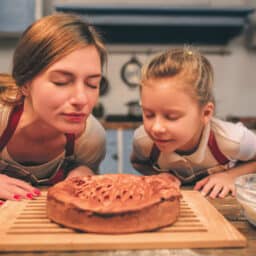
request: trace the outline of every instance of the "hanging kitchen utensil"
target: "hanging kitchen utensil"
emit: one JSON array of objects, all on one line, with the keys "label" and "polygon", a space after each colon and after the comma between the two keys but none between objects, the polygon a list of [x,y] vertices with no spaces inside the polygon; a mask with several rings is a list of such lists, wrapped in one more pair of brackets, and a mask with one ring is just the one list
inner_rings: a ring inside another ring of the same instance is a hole
[{"label": "hanging kitchen utensil", "polygon": [[99,102],[100,103],[97,103],[94,107],[92,112],[95,117],[98,118],[102,118],[104,115],[104,108],[103,104]]},{"label": "hanging kitchen utensil", "polygon": [[128,108],[128,116],[131,122],[132,121],[142,121],[142,112],[141,107],[139,103],[139,101],[135,100],[133,100],[128,102],[127,101],[126,105]]},{"label": "hanging kitchen utensil", "polygon": [[138,86],[139,86],[140,80],[140,75],[142,63],[141,65],[140,61],[135,57],[137,56],[132,56],[130,60],[123,65],[121,69],[121,77],[125,84],[129,86],[130,88],[134,88]]},{"label": "hanging kitchen utensil", "polygon": [[100,88],[99,95],[102,96],[106,95],[108,93],[109,89],[109,83],[108,79],[104,76],[102,76],[100,83]]}]

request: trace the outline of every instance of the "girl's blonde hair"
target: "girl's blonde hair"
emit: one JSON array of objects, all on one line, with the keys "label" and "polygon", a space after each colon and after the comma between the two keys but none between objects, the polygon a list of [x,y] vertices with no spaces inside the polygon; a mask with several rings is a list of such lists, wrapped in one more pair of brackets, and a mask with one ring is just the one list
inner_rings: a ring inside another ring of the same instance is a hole
[{"label": "girl's blonde hair", "polygon": [[184,84],[186,90],[190,92],[192,96],[196,99],[201,106],[205,105],[208,102],[214,102],[214,98],[212,90],[213,84],[213,69],[209,61],[198,51],[191,47],[188,46],[183,48],[171,49],[157,55],[150,60],[147,64],[143,66],[141,74],[141,86],[145,86],[149,80],[159,79],[166,78],[179,78]]},{"label": "girl's blonde hair", "polygon": [[14,53],[13,62],[12,75],[4,74],[0,74],[0,102],[7,103],[17,103],[22,100],[21,87],[34,78],[41,72],[48,68],[53,63],[77,49],[90,45],[95,46],[100,56],[102,69],[107,59],[107,54],[106,49],[100,35],[93,26],[85,22],[79,17],[72,14],[56,13],[45,17],[44,17],[35,22],[25,30],[20,39]]}]

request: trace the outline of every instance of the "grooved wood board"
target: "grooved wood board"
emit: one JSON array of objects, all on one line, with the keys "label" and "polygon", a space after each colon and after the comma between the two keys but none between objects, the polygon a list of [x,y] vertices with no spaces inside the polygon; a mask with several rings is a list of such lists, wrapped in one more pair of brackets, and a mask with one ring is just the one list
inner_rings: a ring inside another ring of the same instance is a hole
[{"label": "grooved wood board", "polygon": [[53,223],[47,218],[45,209],[46,199],[46,192],[42,192],[42,196],[35,200],[25,200],[21,202],[7,201],[0,209],[0,251],[65,251],[98,250],[129,249],[148,249],[171,248],[207,248],[230,247],[242,247],[246,246],[246,238],[240,233],[197,191],[182,191],[181,210],[179,218],[173,225],[153,232],[147,232],[131,234],[117,235],[104,235],[78,232]]}]

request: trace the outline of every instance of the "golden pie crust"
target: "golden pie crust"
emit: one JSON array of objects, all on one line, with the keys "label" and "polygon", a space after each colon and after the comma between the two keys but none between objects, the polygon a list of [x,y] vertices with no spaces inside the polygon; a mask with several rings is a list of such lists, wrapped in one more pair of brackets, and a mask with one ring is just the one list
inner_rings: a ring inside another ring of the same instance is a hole
[{"label": "golden pie crust", "polygon": [[180,201],[181,195],[179,185],[173,176],[166,173],[162,174],[149,176],[141,176],[130,174],[110,174],[79,177],[74,177],[61,182],[48,189],[47,197],[47,216],[53,221],[68,227],[83,231],[96,233],[115,234],[139,232],[153,230],[170,225],[176,221],[178,217],[180,209]]}]

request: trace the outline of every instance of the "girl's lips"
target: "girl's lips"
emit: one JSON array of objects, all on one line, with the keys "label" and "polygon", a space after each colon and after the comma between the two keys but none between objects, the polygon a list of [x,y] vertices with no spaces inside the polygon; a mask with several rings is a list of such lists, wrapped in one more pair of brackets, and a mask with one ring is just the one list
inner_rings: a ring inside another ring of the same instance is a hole
[{"label": "girl's lips", "polygon": [[157,144],[166,144],[171,142],[175,142],[174,141],[173,139],[165,140],[154,139],[154,142]]}]

